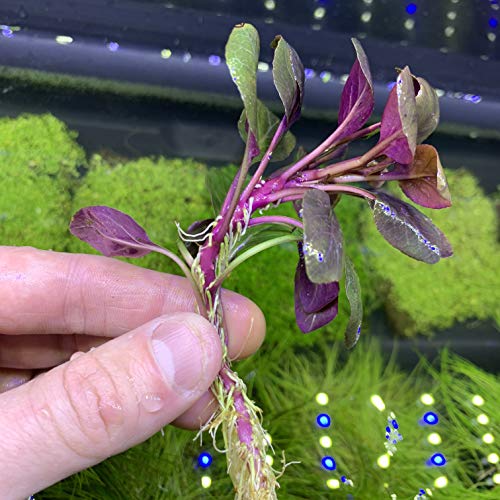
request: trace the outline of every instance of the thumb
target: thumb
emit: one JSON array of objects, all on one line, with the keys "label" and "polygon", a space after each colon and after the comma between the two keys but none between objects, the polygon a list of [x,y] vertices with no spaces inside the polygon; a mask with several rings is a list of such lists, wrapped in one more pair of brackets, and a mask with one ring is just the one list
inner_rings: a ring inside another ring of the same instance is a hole
[{"label": "thumb", "polygon": [[9,500],[26,497],[80,470],[84,469],[145,440],[184,412],[207,390],[219,371],[221,364],[221,345],[215,329],[203,317],[190,313],[183,313],[158,318],[85,354],[77,353],[67,362],[17,388],[0,395],[0,498]]}]

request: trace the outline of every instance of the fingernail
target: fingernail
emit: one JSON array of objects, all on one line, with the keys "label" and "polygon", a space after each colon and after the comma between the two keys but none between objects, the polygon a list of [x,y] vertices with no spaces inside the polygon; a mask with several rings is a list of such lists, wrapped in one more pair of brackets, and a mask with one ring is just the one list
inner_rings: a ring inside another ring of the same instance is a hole
[{"label": "fingernail", "polygon": [[206,355],[203,348],[203,340],[201,336],[204,328],[197,328],[196,320],[190,320],[190,322],[168,321],[161,324],[153,331],[152,342],[153,353],[160,368],[171,386],[179,393],[192,392],[199,386],[205,373]]}]

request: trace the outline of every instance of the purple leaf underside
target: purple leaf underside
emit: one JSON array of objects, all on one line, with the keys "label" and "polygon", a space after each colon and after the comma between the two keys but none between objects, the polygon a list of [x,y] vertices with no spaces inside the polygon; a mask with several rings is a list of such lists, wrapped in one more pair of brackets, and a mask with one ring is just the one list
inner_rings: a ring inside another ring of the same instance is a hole
[{"label": "purple leaf underside", "polygon": [[360,282],[354,267],[350,259],[346,256],[345,265],[345,269],[346,273],[345,282],[346,295],[350,305],[350,318],[345,331],[345,345],[347,349],[352,349],[356,344],[360,337],[363,312]]},{"label": "purple leaf underside", "polygon": [[398,138],[392,140],[390,144],[384,149],[383,153],[398,163],[407,165],[412,163],[417,141],[417,116],[415,95],[415,91],[412,74],[407,66],[398,76],[396,83],[391,91],[383,113],[381,124],[380,137],[379,142],[384,140],[395,134],[400,134]]},{"label": "purple leaf underside", "polygon": [[367,57],[359,41],[353,38],[352,41],[356,51],[357,58],[352,67],[348,78],[342,92],[338,120],[339,126],[344,124],[339,140],[349,136],[361,128],[367,121],[374,109],[374,99],[372,79]]},{"label": "purple leaf underside", "polygon": [[143,228],[130,216],[113,208],[105,206],[89,206],[81,209],[74,215],[70,225],[70,232],[77,237],[108,257],[116,256],[134,258],[142,257],[159,247],[151,241]]}]

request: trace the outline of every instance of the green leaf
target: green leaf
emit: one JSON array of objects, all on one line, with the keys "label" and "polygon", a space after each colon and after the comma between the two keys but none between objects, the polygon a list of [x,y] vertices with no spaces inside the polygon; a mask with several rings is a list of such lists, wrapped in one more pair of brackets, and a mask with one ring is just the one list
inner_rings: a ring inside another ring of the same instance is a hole
[{"label": "green leaf", "polygon": [[361,295],[361,289],[359,279],[352,262],[347,255],[345,258],[345,285],[346,293],[350,306],[350,318],[346,327],[345,334],[345,345],[347,349],[353,348],[357,342],[360,336],[363,313],[363,309]]},{"label": "green leaf", "polygon": [[206,187],[210,195],[215,215],[219,214],[226,196],[238,170],[237,166],[231,166],[223,168],[219,167],[209,168],[206,175],[205,182]]},{"label": "green leaf", "polygon": [[257,87],[256,78],[260,47],[258,32],[253,25],[246,23],[242,23],[235,26],[230,35],[225,48],[225,57],[231,76],[237,87],[244,104],[250,129],[258,138],[257,113]]},{"label": "green leaf", "polygon": [[[279,125],[279,120],[265,105],[262,101],[257,100],[257,133],[254,132],[258,139],[258,146],[261,153],[251,159],[252,163],[261,160],[267,149]],[[296,141],[294,136],[288,131],[282,138],[275,149],[272,156],[272,161],[281,161],[288,157],[295,147]],[[247,118],[247,111],[244,109],[238,122],[238,130],[244,142],[246,142],[248,133],[245,125]]]},{"label": "green leaf", "polygon": [[415,98],[416,102],[417,120],[418,124],[417,143],[421,143],[434,132],[439,122],[440,114],[439,103],[439,99],[433,87],[424,79],[418,76],[416,79],[419,85],[419,89]]},{"label": "green leaf", "polygon": [[287,120],[287,125],[290,126],[299,118],[304,96],[304,67],[296,51],[286,42],[284,38],[279,35],[273,41],[272,46],[275,50],[273,62],[273,77],[274,83],[284,107]]},{"label": "green leaf", "polygon": [[315,189],[311,189],[304,194],[302,206],[304,231],[304,240],[303,251],[308,278],[315,284],[328,283],[341,280],[343,266],[343,237],[338,221],[332,208],[329,195],[323,191]]}]

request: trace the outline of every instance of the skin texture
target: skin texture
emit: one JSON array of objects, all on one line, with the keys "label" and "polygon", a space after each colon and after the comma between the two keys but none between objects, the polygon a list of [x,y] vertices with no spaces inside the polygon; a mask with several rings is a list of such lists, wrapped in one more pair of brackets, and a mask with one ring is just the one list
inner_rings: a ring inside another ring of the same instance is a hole
[{"label": "skin texture", "polygon": [[[205,319],[195,313],[195,300],[186,279],[141,268],[105,257],[51,252],[25,247],[0,247],[0,429],[0,498],[8,500],[26,497],[72,474],[142,442],[168,424],[195,429],[205,422],[216,407],[209,389],[221,366],[221,347],[216,331]],[[229,351],[232,358],[243,358],[256,351],[264,339],[265,319],[257,306],[240,295],[224,290],[223,299],[229,334]]]}]

